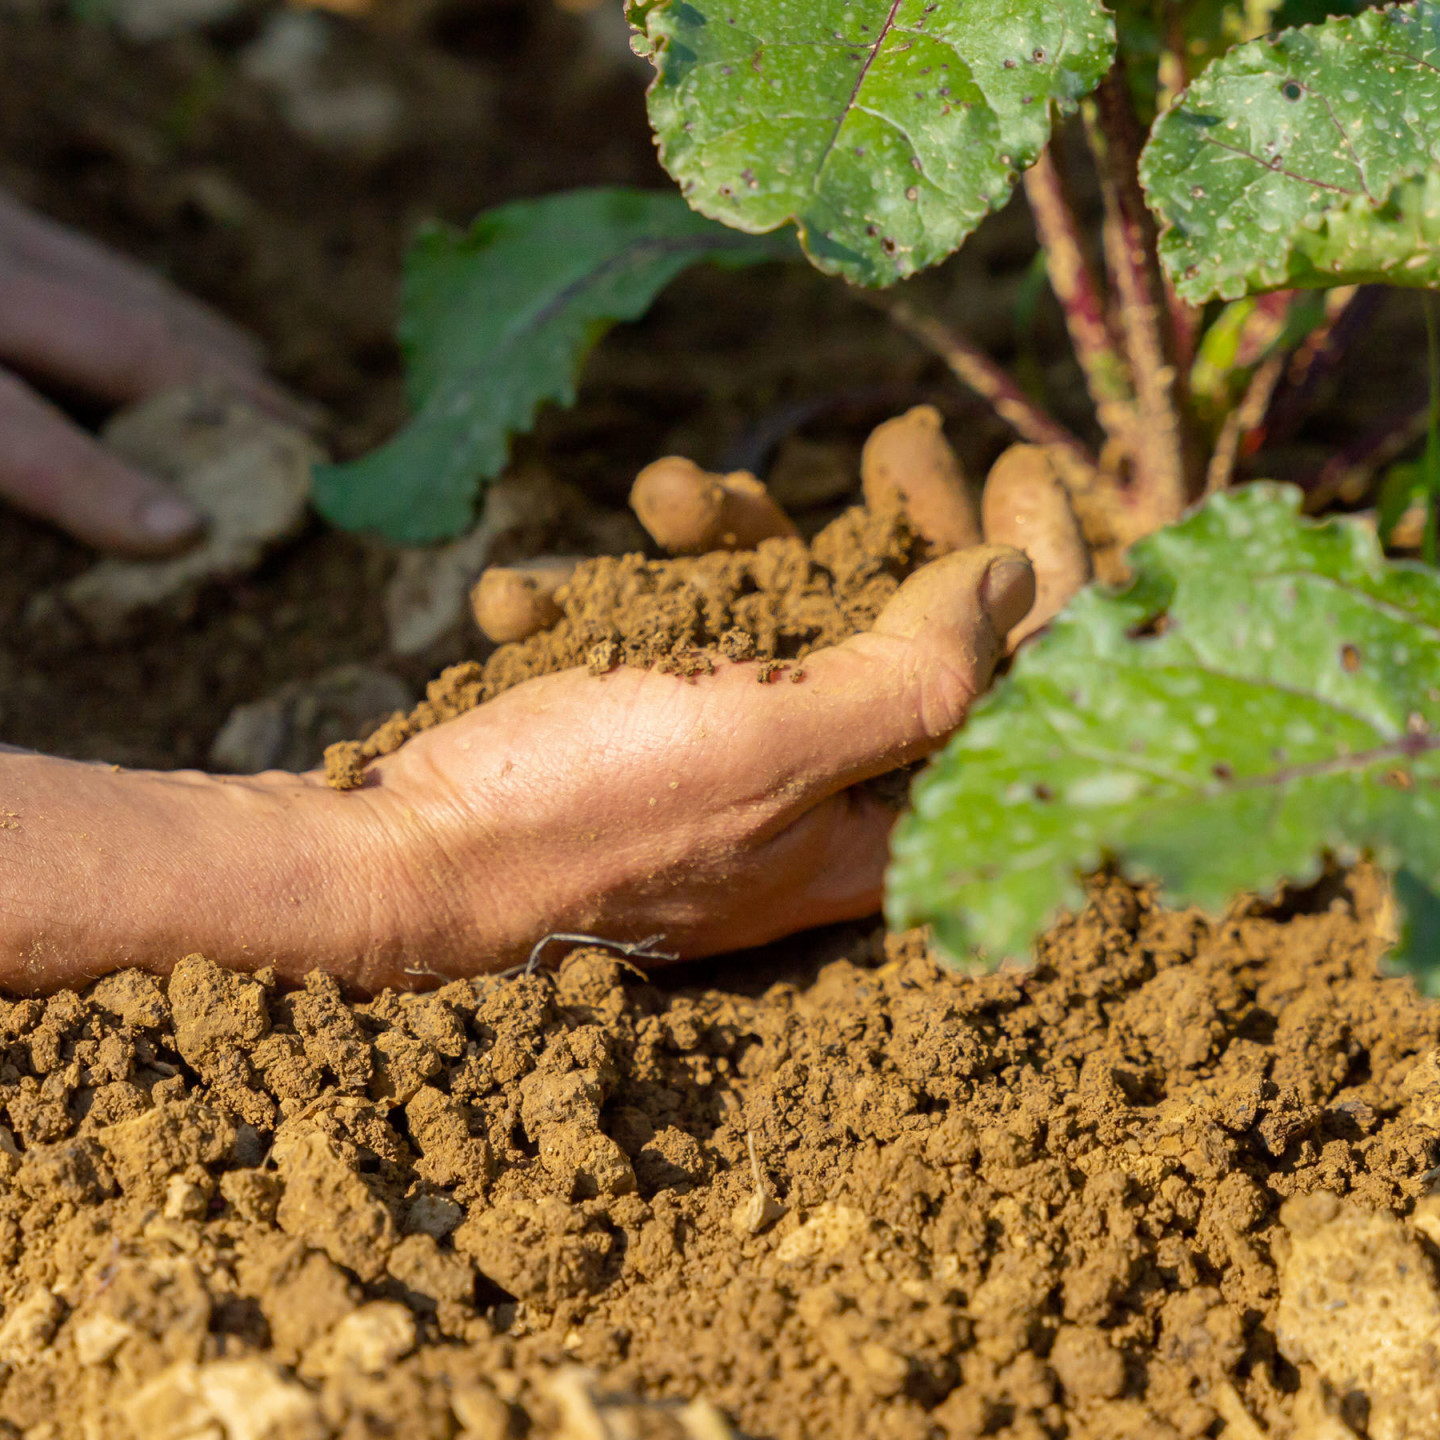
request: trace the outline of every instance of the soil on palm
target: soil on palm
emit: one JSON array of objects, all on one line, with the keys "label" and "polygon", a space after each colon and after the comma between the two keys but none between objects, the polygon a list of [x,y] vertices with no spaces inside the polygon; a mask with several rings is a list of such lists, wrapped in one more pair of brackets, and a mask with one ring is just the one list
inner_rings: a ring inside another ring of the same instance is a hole
[{"label": "soil on palm", "polygon": [[426,699],[407,714],[397,713],[361,741],[339,742],[326,749],[327,779],[338,790],[363,785],[366,762],[393,752],[417,733],[455,717],[526,680],[582,665],[598,675],[622,663],[690,677],[714,671],[717,661],[757,661],[756,678],[766,684],[785,672],[793,683],[804,679],[802,660],[811,652],[869,628],[908,573],[932,556],[932,547],[917,535],[898,501],[849,508],[807,543],[798,538],[770,538],[751,550],[654,560],[637,553],[584,560],[557,596],[564,613],[554,625],[527,639],[498,647],[487,660],[452,665],[427,687]]}]

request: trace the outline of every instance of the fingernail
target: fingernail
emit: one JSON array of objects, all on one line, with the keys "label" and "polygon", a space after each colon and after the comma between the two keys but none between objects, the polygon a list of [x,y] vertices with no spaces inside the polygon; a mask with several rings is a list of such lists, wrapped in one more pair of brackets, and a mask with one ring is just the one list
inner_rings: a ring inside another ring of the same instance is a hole
[{"label": "fingernail", "polygon": [[175,542],[200,533],[204,525],[203,517],[187,502],[175,496],[159,496],[142,502],[136,517],[139,526],[150,539],[159,543]]},{"label": "fingernail", "polygon": [[996,634],[1003,637],[1028,613],[1034,602],[1036,590],[1034,572],[1029,562],[1018,552],[996,558],[989,566],[980,587],[981,602]]}]

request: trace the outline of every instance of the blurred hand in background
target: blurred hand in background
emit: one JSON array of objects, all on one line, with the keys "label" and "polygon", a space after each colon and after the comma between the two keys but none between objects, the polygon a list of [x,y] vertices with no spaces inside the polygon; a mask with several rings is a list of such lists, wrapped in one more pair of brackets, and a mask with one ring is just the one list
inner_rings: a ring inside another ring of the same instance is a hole
[{"label": "blurred hand in background", "polygon": [[0,497],[97,548],[137,556],[160,556],[185,549],[203,533],[204,519],[190,503],[159,481],[123,463],[27,383],[28,379],[109,404],[124,405],[178,385],[216,379],[271,412],[302,419],[301,407],[264,376],[262,348],[255,339],[137,263],[34,213],[0,190]]}]

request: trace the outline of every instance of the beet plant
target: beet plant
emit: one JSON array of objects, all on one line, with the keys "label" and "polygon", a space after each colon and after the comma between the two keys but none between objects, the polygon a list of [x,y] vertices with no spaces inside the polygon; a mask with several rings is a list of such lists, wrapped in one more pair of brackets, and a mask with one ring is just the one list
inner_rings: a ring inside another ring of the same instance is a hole
[{"label": "beet plant", "polygon": [[[1301,492],[1229,489],[1267,444],[1291,437],[1388,285],[1427,289],[1440,285],[1440,0],[1374,8],[1300,0],[1071,0],[628,0],[635,48],[655,66],[647,103],[660,154],[679,195],[595,190],[501,207],[464,234],[438,229],[421,238],[407,268],[404,329],[415,418],[387,447],[317,478],[321,507],[334,521],[420,542],[456,533],[542,402],[570,399],[583,357],[608,324],[638,316],[675,273],[701,259],[732,265],[795,256],[857,288],[935,352],[1025,440],[1048,447],[1092,544],[1134,547],[1129,589],[1087,592],[1015,669],[921,784],[898,841],[887,910],[897,923],[929,922],[956,958],[1019,956],[1087,868],[1105,860],[1197,901],[1313,875],[1325,855],[1375,854],[1395,872],[1406,959],[1440,985],[1440,961],[1420,942],[1440,881],[1432,736],[1440,726],[1440,602],[1432,569],[1388,561],[1355,521],[1317,528],[1299,514],[1368,495],[1371,480],[1425,432],[1426,406],[1414,406],[1311,476]],[[988,354],[918,301],[904,280],[948,257],[1021,184],[1104,444],[1093,449],[1048,411]],[[1416,498],[1428,507],[1427,559],[1434,564],[1435,464],[1391,471],[1382,521]],[[1091,169],[1103,206],[1094,245],[1071,200],[1079,166]]]}]

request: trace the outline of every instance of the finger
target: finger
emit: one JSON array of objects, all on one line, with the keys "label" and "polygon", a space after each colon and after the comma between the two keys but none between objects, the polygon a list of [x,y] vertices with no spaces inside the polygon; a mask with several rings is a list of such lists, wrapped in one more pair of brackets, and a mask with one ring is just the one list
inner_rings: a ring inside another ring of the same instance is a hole
[{"label": "finger", "polygon": [[134,260],[22,206],[12,198],[0,192],[0,269],[27,273],[107,298],[113,305],[132,310],[165,312],[172,326],[196,347],[228,356],[235,364],[258,369],[263,360],[263,349],[256,338]]},{"label": "finger", "polygon": [[0,355],[11,365],[116,403],[127,403],[173,387],[208,380],[217,381],[266,409],[293,419],[305,410],[249,365],[237,362],[231,355],[195,347],[159,310],[133,310],[115,305],[92,292],[29,275],[0,273]]},{"label": "finger", "polygon": [[471,591],[472,608],[479,630],[496,645],[523,640],[558,621],[563,613],[555,594],[572,577],[579,562],[578,557],[552,557],[546,556],[508,566],[489,566]]},{"label": "finger", "polygon": [[31,515],[53,522],[79,540],[103,549],[139,556],[159,556],[185,549],[203,532],[204,519],[193,506],[158,481],[128,467],[68,421],[63,414],[26,389],[16,378],[0,371],[0,494]]},{"label": "finger", "polygon": [[942,553],[981,543],[981,528],[975,505],[958,460],[943,433],[942,418],[934,406],[922,405],[884,423],[871,433],[861,454],[862,488],[867,504],[876,505],[898,496],[916,530]]},{"label": "finger", "polygon": [[172,385],[212,379],[287,422],[311,429],[319,423],[320,413],[262,375],[263,350],[257,339],[135,262],[22,207],[0,193],[0,354],[12,364],[121,404]]},{"label": "finger", "polygon": [[732,754],[767,756],[767,792],[804,804],[934,752],[962,721],[971,703],[986,688],[1007,632],[1022,618],[1035,598],[1035,580],[1029,561],[1008,547],[978,546],[940,558],[911,576],[877,619],[875,628],[805,659],[803,684],[773,683],[744,692],[746,671],[739,666],[722,670],[714,679],[726,683],[722,702],[731,716]]},{"label": "finger", "polygon": [[985,533],[989,543],[1010,545],[1025,552],[1035,567],[1037,592],[1033,609],[1011,630],[1007,643],[1009,650],[1048,623],[1093,576],[1090,553],[1065,487],[1049,450],[1039,445],[1017,444],[1002,454],[990,471],[981,500]]},{"label": "finger", "polygon": [[699,553],[717,549],[730,550],[752,549],[768,538],[798,536],[798,530],[756,477],[743,471],[721,476],[707,472],[685,457],[670,456],[647,465],[636,478],[630,496],[630,505],[651,537],[666,550],[676,554]]}]

